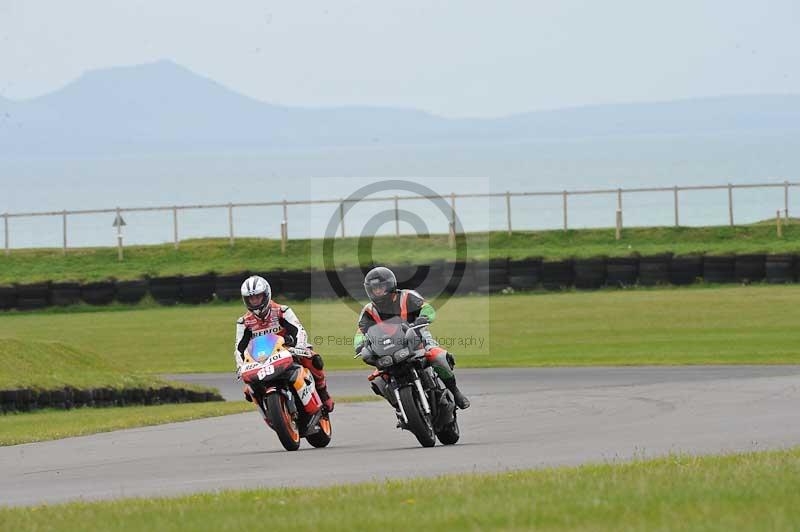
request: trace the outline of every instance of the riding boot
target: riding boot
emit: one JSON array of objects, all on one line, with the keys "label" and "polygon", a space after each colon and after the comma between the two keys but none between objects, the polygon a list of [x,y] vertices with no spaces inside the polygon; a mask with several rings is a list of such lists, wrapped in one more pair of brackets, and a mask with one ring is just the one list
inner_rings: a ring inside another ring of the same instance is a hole
[{"label": "riding boot", "polygon": [[457,386],[455,376],[450,378],[445,379],[441,379],[449,391],[450,390],[454,397],[456,405],[461,409],[466,409],[470,407],[470,402],[468,398],[461,392]]}]

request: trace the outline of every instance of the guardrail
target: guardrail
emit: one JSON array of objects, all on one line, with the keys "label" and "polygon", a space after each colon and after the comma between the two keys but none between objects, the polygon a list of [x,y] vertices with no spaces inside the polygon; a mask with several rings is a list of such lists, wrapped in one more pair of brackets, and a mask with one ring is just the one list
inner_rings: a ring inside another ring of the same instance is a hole
[{"label": "guardrail", "polygon": [[507,232],[512,233],[512,198],[556,196],[562,198],[563,230],[569,229],[569,196],[617,195],[617,231],[618,237],[622,227],[623,200],[625,195],[645,193],[665,193],[671,195],[675,226],[680,226],[680,193],[694,191],[727,190],[729,225],[735,225],[733,191],[741,189],[784,189],[783,215],[788,221],[790,188],[799,187],[800,183],[786,181],[777,183],[705,185],[577,190],[526,192],[511,192],[459,194],[454,193],[444,196],[433,196],[427,195],[370,197],[358,200],[336,199],[308,200],[288,200],[265,202],[230,203],[162,206],[152,207],[121,207],[97,209],[7,213],[1,214],[4,224],[4,246],[6,255],[10,254],[10,219],[37,217],[62,217],[62,250],[66,255],[68,248],[68,217],[97,214],[116,214],[115,225],[117,232],[119,259],[123,259],[123,242],[121,229],[124,224],[122,213],[163,212],[172,212],[173,240],[175,248],[179,249],[179,211],[210,209],[228,209],[228,235],[231,246],[235,243],[234,209],[256,207],[274,207],[282,209],[281,236],[283,251],[289,236],[289,206],[339,204],[340,236],[345,238],[345,203],[349,201],[370,202],[392,202],[395,214],[395,235],[400,236],[399,202],[403,201],[428,200],[446,198],[450,200],[450,232],[453,237],[456,230],[456,200],[471,198],[505,198]]}]

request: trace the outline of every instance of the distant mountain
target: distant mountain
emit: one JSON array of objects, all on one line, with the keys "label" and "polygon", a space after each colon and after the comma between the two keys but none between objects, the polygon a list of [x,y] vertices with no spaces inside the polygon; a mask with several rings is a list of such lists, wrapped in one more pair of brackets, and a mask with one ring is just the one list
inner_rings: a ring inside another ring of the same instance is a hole
[{"label": "distant mountain", "polygon": [[304,108],[273,105],[244,96],[168,60],[150,64],[90,71],[56,92],[26,101],[11,101],[0,98],[0,156],[115,154],[147,151],[212,151],[236,148],[313,147],[352,145],[482,142],[621,136],[800,132],[800,96],[746,96],[710,98],[658,103],[591,106],[520,114],[494,119],[447,119],[414,109],[371,107]]}]

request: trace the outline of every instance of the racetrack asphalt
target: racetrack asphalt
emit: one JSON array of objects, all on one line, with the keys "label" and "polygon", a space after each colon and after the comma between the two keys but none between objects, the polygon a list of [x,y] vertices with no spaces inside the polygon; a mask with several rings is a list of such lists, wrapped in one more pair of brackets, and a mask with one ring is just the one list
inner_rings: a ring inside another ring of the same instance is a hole
[{"label": "racetrack asphalt", "polygon": [[[287,453],[256,412],[0,448],[0,505],[23,505],[132,496],[161,496],[229,488],[308,486],[469,472],[484,472],[613,461],[683,452],[698,454],[781,448],[800,444],[800,366],[684,366],[680,367],[611,367],[476,369],[458,371],[460,385],[472,400],[472,408],[459,414],[462,437],[458,445],[421,449],[412,434],[395,428],[395,414],[385,401],[338,405],[332,416],[334,436],[329,449],[315,449],[304,442],[299,452]],[[369,395],[365,371],[329,374],[329,385],[334,396]],[[180,376],[182,380],[219,387],[225,397],[238,401],[242,392],[230,374]]]}]

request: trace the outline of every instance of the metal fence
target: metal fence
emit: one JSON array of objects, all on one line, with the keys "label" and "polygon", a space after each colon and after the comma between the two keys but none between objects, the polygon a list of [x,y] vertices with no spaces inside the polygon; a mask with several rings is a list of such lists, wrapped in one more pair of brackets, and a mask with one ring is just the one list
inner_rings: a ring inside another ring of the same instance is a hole
[{"label": "metal fence", "polygon": [[[356,201],[363,202],[386,202],[392,204],[395,215],[395,235],[401,235],[399,205],[401,201],[429,200],[447,198],[450,204],[449,229],[452,238],[456,233],[457,199],[476,198],[505,198],[507,232],[511,235],[513,228],[513,208],[512,199],[534,197],[562,197],[563,230],[569,229],[569,197],[600,195],[616,195],[617,234],[622,228],[624,197],[644,193],[662,193],[671,196],[670,202],[674,213],[674,226],[680,226],[680,194],[694,191],[727,190],[728,221],[731,226],[735,224],[733,191],[741,189],[783,189],[783,217],[788,220],[790,189],[800,186],[798,182],[785,181],[779,183],[706,185],[578,190],[531,192],[510,192],[460,194],[452,193],[446,196],[427,196],[423,195],[370,197]],[[210,209],[227,209],[228,219],[228,235],[231,246],[235,243],[234,208],[271,207],[282,209],[281,227],[280,231],[283,251],[289,236],[289,206],[339,204],[339,236],[345,237],[345,198],[317,200],[289,200],[265,202],[183,205],[151,207],[136,207],[38,212],[2,213],[4,225],[4,246],[6,256],[11,252],[10,219],[41,217],[62,217],[62,248],[66,255],[68,248],[68,218],[75,216],[105,214],[116,214],[114,225],[117,229],[118,252],[121,260],[123,251],[122,227],[124,223],[122,213],[172,212],[173,240],[175,248],[179,249],[179,211]]]}]

